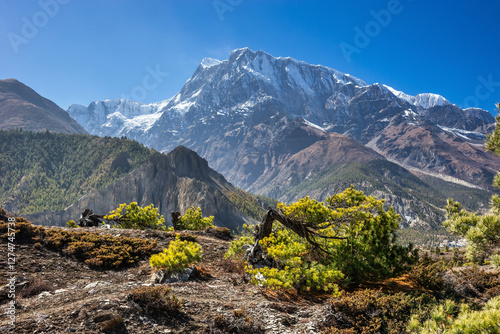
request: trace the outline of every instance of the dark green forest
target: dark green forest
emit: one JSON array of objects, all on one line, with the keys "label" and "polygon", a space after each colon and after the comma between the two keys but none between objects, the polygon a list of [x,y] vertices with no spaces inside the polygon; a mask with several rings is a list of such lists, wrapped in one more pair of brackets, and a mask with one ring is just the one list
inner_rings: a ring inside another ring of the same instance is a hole
[{"label": "dark green forest", "polygon": [[101,189],[146,162],[148,157],[155,152],[147,148],[138,142],[126,139],[85,135],[61,134],[47,132],[28,132],[17,130],[10,131],[0,131],[0,203],[15,199],[13,203],[17,208],[18,214],[31,213],[46,210],[56,211],[61,210],[75,202],[82,196],[94,189]]}]

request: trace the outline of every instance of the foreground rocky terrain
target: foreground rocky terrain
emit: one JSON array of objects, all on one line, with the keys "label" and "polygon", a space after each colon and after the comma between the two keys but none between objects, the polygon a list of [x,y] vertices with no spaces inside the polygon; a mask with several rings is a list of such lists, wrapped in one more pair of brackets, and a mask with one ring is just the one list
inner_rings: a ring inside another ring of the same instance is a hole
[{"label": "foreground rocky terrain", "polygon": [[[499,273],[496,269],[462,268],[449,269],[440,262],[423,263],[414,267],[411,272],[403,276],[382,281],[346,286],[338,299],[328,294],[296,294],[272,291],[250,284],[244,272],[243,263],[223,258],[232,238],[226,229],[209,229],[202,231],[171,232],[152,230],[132,230],[126,229],[43,227],[26,223],[22,217],[16,219],[15,247],[5,234],[7,224],[0,223],[0,249],[9,251],[9,257],[1,260],[0,293],[0,333],[346,333],[405,333],[410,316],[416,312],[424,316],[436,305],[449,297],[468,304],[475,310],[500,293]],[[149,255],[135,256],[142,251],[151,254],[161,252],[178,235],[181,239],[195,241],[203,248],[203,258],[187,279],[160,284],[155,283],[155,275],[149,263]],[[108,250],[84,261],[81,256],[94,246],[88,240],[82,243],[84,234]],[[15,326],[11,327],[11,305],[13,289],[15,293]],[[124,240],[133,241],[134,247],[122,251],[126,246],[114,247]],[[108,270],[99,261],[108,261]],[[130,264],[121,261],[126,258],[132,260]],[[446,262],[455,261],[448,255]],[[15,262],[10,261],[14,254]]]},{"label": "foreground rocky terrain", "polygon": [[[16,268],[19,274],[16,289],[21,290],[24,285],[35,283],[48,289],[32,296],[17,298],[15,333],[98,333],[113,316],[122,319],[106,332],[113,333],[217,333],[217,319],[235,323],[240,320],[255,332],[277,333],[296,332],[317,333],[316,325],[325,316],[322,303],[307,301],[283,301],[244,280],[241,270],[230,267],[230,263],[223,256],[230,242],[198,232],[196,237],[204,252],[203,261],[198,267],[198,274],[188,281],[167,284],[176,297],[183,300],[180,313],[167,314],[155,319],[126,297],[131,290],[154,284],[148,258],[141,259],[138,264],[126,269],[104,271],[92,269],[82,263],[41,246],[29,244],[16,247]],[[158,239],[157,253],[168,246],[173,237],[163,237],[164,232],[111,229],[85,228],[81,230],[96,230],[100,233],[148,239]],[[8,332],[8,320],[3,311],[0,323],[0,332]],[[2,275],[2,287],[6,282],[6,275]],[[1,248],[6,248],[6,242],[2,241]]]}]

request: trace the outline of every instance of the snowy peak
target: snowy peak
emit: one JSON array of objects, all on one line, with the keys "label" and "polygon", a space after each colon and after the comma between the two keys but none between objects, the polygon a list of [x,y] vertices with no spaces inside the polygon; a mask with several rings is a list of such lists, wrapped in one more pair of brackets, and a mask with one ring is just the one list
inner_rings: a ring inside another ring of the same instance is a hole
[{"label": "snowy peak", "polygon": [[158,120],[161,115],[161,111],[168,102],[168,100],[149,104],[145,104],[125,99],[117,99],[113,100],[94,101],[87,107],[75,104],[71,105],[68,109],[68,114],[92,134],[103,136],[121,136],[129,133],[138,131],[142,133],[146,131]]},{"label": "snowy peak", "polygon": [[288,57],[275,57],[261,50],[255,51],[247,48],[233,50],[227,60],[222,61],[211,58],[204,58],[195,72],[175,96],[159,103],[145,104],[127,100],[109,100],[91,103],[88,107],[72,105],[67,112],[89,131],[96,135],[126,136],[163,150],[171,149],[183,132],[198,127],[200,132],[210,128],[230,130],[254,126],[263,120],[277,115],[292,118],[299,117],[324,130],[346,134],[365,144],[371,140],[398,115],[418,123],[427,121],[450,128],[484,132],[493,121],[488,112],[477,110],[465,111],[452,104],[440,95],[427,93],[412,96],[382,84],[368,85],[360,79],[325,66],[313,65]]},{"label": "snowy peak", "polygon": [[208,58],[204,58],[201,63],[201,66],[205,68],[211,67],[215,65],[217,65],[221,63],[221,61],[216,59],[210,58],[206,57]]},{"label": "snowy peak", "polygon": [[437,94],[429,93],[424,93],[413,96],[404,93],[400,91],[396,90],[389,86],[383,85],[386,88],[399,98],[404,100],[415,106],[420,107],[424,109],[429,109],[436,106],[443,106],[451,103],[442,96]]},{"label": "snowy peak", "polygon": [[[403,165],[436,174],[442,174],[480,185],[490,184],[493,173],[488,173],[499,169],[500,165],[482,150],[483,137],[494,125],[494,119],[488,112],[478,109],[462,109],[436,94],[420,94],[412,96],[381,84],[368,84],[357,78],[322,65],[313,65],[288,57],[275,57],[265,52],[245,48],[235,50],[223,61],[205,58],[179,92],[169,100],[149,105],[127,100],[110,100],[91,103],[88,107],[72,105],[68,111],[89,133],[104,136],[127,136],[159,151],[169,151],[180,145],[193,149],[206,159],[212,166],[238,185],[258,188],[257,179],[280,159],[279,154],[296,154],[297,147],[304,148],[319,139],[308,134],[313,133],[322,138],[334,132],[345,135],[363,145],[375,148],[380,154]],[[294,122],[307,131],[292,131],[279,143],[274,139]],[[268,156],[262,158],[262,152],[278,152]]]},{"label": "snowy peak", "polygon": [[[338,83],[347,84],[351,83],[361,87],[367,85],[363,80],[322,65],[312,65],[303,61],[300,61],[290,57],[275,57],[261,50],[255,51],[248,48],[241,48],[233,51],[228,59],[228,63],[232,64],[236,67],[242,68],[248,70],[252,70],[262,75],[271,77],[281,69],[288,69],[289,72],[293,73],[295,69],[299,69],[321,72],[326,72],[334,78]],[[295,78],[298,77],[292,74],[290,74]],[[303,81],[302,79],[298,81]]]},{"label": "snowy peak", "polygon": [[451,103],[442,96],[437,94],[427,93],[422,93],[424,94],[419,94],[414,97],[414,104],[420,106],[425,109],[428,109],[432,107],[439,106],[443,106]]}]

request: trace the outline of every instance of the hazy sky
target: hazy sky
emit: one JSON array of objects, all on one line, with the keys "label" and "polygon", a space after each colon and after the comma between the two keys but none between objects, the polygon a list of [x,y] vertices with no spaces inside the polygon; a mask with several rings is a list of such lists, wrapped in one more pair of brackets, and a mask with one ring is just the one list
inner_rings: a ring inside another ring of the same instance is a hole
[{"label": "hazy sky", "polygon": [[172,97],[190,77],[205,56],[225,60],[233,49],[244,47],[267,52],[274,56],[288,56],[314,64],[322,64],[355,76],[369,83],[384,83],[412,95],[427,92],[440,94],[461,107],[478,106],[493,112],[495,103],[500,101],[500,1],[433,1],[415,0],[351,1],[193,0],[130,1],[126,0],[0,0],[0,79],[16,78],[66,109],[72,103],[87,105],[92,101],[127,97],[146,102],[160,101]]}]

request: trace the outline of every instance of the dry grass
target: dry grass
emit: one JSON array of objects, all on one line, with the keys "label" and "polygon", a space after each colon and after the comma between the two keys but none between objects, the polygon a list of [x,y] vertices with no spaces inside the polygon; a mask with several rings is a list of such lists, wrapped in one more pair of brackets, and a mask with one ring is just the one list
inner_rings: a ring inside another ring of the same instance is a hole
[{"label": "dry grass", "polygon": [[24,298],[28,298],[32,296],[37,295],[44,291],[48,291],[50,292],[54,291],[53,285],[46,281],[39,278],[33,278],[35,279],[30,278],[29,280],[28,278],[28,283],[20,290],[19,295]]},{"label": "dry grass", "polygon": [[136,303],[143,309],[145,313],[155,318],[158,318],[162,316],[170,316],[179,314],[182,306],[182,300],[179,300],[176,296],[171,293],[171,289],[163,285],[158,286],[147,286],[132,290],[128,293],[128,299]]}]

